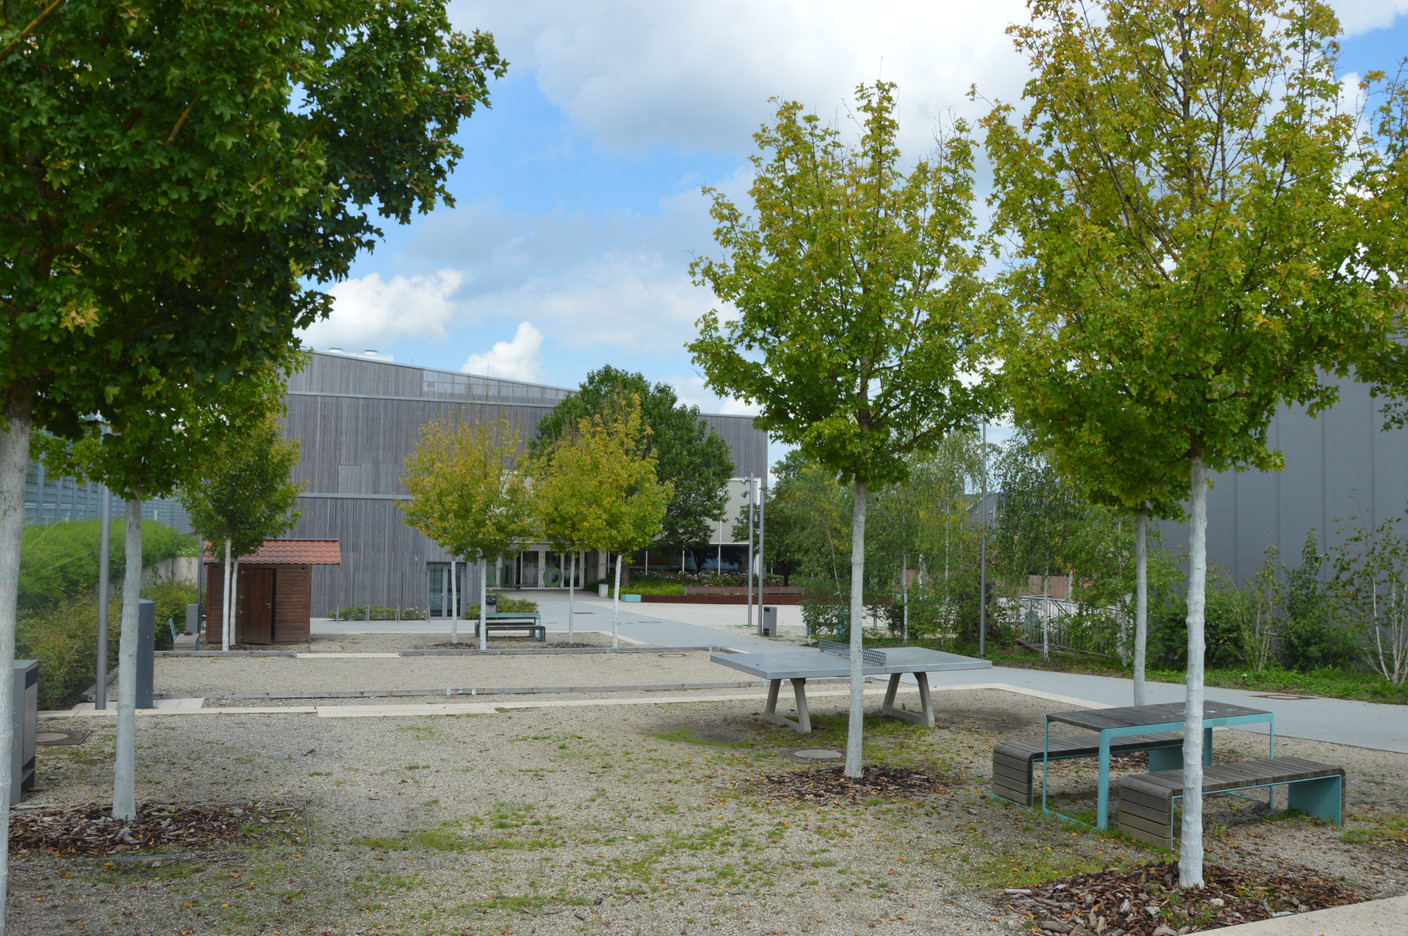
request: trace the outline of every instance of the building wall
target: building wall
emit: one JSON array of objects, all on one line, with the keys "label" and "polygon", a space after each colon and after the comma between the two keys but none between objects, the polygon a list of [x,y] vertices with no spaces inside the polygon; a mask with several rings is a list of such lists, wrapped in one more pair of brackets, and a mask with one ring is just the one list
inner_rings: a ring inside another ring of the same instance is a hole
[{"label": "building wall", "polygon": [[[572,391],[564,389],[436,370],[348,355],[314,353],[307,369],[290,378],[287,402],[286,435],[300,442],[300,460],[293,475],[307,490],[300,503],[305,512],[287,538],[332,539],[341,543],[342,565],[319,569],[313,577],[311,603],[313,616],[325,616],[335,607],[368,603],[387,607],[424,608],[427,600],[427,563],[449,562],[449,555],[432,540],[403,523],[399,505],[408,498],[400,476],[424,424],[454,416],[470,420],[508,419],[526,443],[535,437],[537,422]],[[730,444],[738,476],[762,476],[768,467],[766,434],[753,428],[751,418],[707,415],[702,418]],[[464,586],[475,596],[479,587],[478,571],[472,568]]]},{"label": "building wall", "polygon": [[[1208,562],[1228,572],[1239,585],[1248,581],[1262,562],[1267,546],[1278,546],[1283,563],[1296,566],[1309,529],[1315,529],[1320,548],[1345,542],[1344,528],[1351,522],[1372,528],[1408,508],[1408,430],[1381,430],[1380,402],[1370,397],[1368,386],[1347,380],[1340,382],[1340,401],[1312,420],[1301,407],[1284,408],[1273,418],[1268,435],[1269,446],[1282,452],[1286,466],[1282,472],[1215,472],[1208,502]],[[1187,524],[1162,523],[1164,545],[1186,550],[1188,538]]]}]

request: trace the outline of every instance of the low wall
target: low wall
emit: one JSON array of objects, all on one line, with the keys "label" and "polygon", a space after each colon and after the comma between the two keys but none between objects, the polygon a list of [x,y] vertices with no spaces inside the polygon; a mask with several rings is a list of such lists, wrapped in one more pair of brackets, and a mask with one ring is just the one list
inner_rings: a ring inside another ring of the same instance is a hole
[{"label": "low wall", "polygon": [[[657,603],[724,605],[747,605],[749,596],[745,593],[724,593],[719,594],[655,595],[641,595],[642,602]],[[802,594],[764,592],[763,605],[799,605],[803,599]]]}]

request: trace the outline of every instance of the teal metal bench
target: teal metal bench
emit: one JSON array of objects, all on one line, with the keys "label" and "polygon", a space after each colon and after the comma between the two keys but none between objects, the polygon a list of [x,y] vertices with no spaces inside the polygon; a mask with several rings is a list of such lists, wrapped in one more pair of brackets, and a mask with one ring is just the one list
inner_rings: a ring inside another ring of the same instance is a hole
[{"label": "teal metal bench", "polygon": [[[539,613],[506,613],[486,614],[485,619],[485,629],[486,635],[498,632],[508,632],[521,631],[540,641],[545,641],[545,628],[541,623]],[[475,636],[478,636],[478,620],[475,618]]]},{"label": "teal metal bench", "polygon": [[[994,746],[991,788],[992,795],[1030,807],[1036,805],[1034,790],[1034,762],[1043,760],[1044,750],[1043,738],[1002,742]],[[1169,732],[1121,737],[1110,742],[1110,753],[1149,753],[1151,771],[1170,769],[1181,764],[1183,735]],[[1097,758],[1099,751],[1098,735],[1052,736],[1047,759],[1051,761],[1079,758]]]},{"label": "teal metal bench", "polygon": [[[1288,786],[1288,807],[1342,825],[1345,769],[1293,757],[1276,757],[1225,762],[1203,768],[1203,794],[1232,793],[1265,787],[1272,793],[1276,784]],[[1183,770],[1178,769],[1121,777],[1117,821],[1119,830],[1155,846],[1172,847],[1174,803],[1183,796]]]}]

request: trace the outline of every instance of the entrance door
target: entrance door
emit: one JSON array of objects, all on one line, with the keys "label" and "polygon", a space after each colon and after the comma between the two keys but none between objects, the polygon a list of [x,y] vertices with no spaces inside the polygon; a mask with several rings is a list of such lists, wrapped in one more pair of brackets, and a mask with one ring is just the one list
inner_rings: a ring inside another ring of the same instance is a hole
[{"label": "entrance door", "polygon": [[[433,563],[427,563],[427,602],[428,618],[448,617],[452,614],[450,572],[450,563]],[[464,592],[466,564],[458,561],[455,565],[456,586],[455,590],[461,615],[465,606],[474,602],[467,600]]]},{"label": "entrance door", "polygon": [[239,571],[239,592],[237,596],[236,642],[250,644],[268,644],[274,641],[274,598],[275,570],[271,568],[243,569]]}]

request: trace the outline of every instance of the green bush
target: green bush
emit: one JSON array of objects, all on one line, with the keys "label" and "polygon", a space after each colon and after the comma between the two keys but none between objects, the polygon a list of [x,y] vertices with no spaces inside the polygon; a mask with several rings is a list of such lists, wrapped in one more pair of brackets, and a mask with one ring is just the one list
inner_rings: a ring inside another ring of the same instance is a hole
[{"label": "green bush", "polygon": [[197,590],[195,586],[169,582],[148,584],[142,590],[141,597],[151,600],[155,603],[155,650],[170,650],[173,644],[171,626],[175,627],[177,633],[184,633],[187,605],[196,602]]},{"label": "green bush", "polygon": [[[370,605],[370,620],[423,620],[427,617],[426,612],[420,609],[408,607],[397,608],[386,606]],[[335,620],[343,621],[368,620],[368,604],[359,604],[332,609],[328,616]]]},{"label": "green bush", "polygon": [[1327,559],[1318,552],[1316,531],[1312,528],[1303,547],[1300,566],[1287,572],[1284,593],[1285,619],[1280,622],[1276,644],[1276,655],[1282,665],[1291,670],[1305,672],[1327,667],[1339,667],[1353,660],[1356,654],[1354,637],[1339,619],[1328,587],[1319,577]]},{"label": "green bush", "polygon": [[[1248,608],[1242,595],[1231,582],[1222,575],[1209,575],[1206,591],[1204,663],[1206,667],[1238,667],[1248,661],[1247,633]],[[1187,650],[1186,602],[1181,594],[1164,594],[1162,603],[1151,600],[1148,618],[1149,635],[1148,658],[1150,665],[1186,670]]]},{"label": "green bush", "polygon": [[[497,604],[490,613],[536,613],[539,605],[534,601],[526,599],[516,598],[500,594],[497,598]],[[480,612],[479,604],[477,602],[467,608],[465,614],[466,619],[478,619]]]},{"label": "green bush", "polygon": [[[90,593],[96,588],[98,580],[98,562],[101,522],[94,521],[56,523],[48,526],[27,526],[23,534],[19,583],[18,605],[23,611],[55,607],[73,596]],[[183,536],[155,521],[143,521],[143,565],[146,569],[159,562],[176,556],[193,554],[196,546],[193,538]],[[115,586],[121,582],[125,568],[124,535],[125,524],[113,522],[110,536],[110,580]]]},{"label": "green bush", "polygon": [[[45,609],[23,613],[17,622],[15,659],[36,659],[39,663],[39,709],[50,710],[71,707],[94,682],[96,666],[96,605],[92,599],[73,598]],[[120,599],[114,598],[109,605],[108,658],[109,673],[116,671],[119,644],[121,606]]]}]

